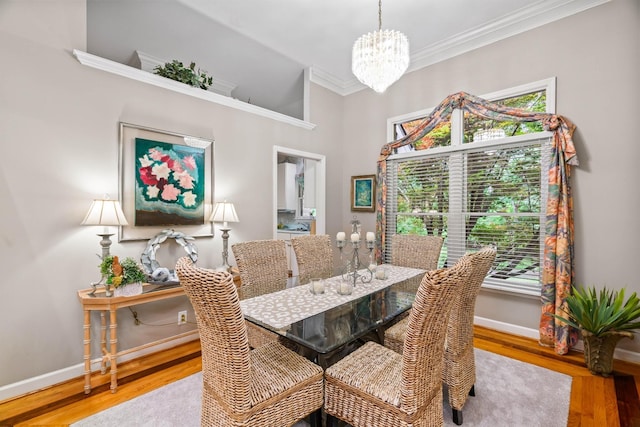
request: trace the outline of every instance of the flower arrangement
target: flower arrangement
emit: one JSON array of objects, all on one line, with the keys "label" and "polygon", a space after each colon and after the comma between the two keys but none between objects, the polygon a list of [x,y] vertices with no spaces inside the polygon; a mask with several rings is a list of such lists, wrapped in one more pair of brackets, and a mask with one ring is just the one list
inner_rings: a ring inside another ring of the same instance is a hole
[{"label": "flower arrangement", "polygon": [[187,84],[193,87],[198,87],[205,90],[212,84],[212,77],[208,76],[206,72],[199,69],[196,71],[194,62],[190,63],[189,67],[185,67],[181,61],[175,60],[166,63],[162,66],[158,66],[154,68],[154,73],[161,76],[180,82]]},{"label": "flower arrangement", "polygon": [[106,278],[106,283],[115,287],[123,286],[132,283],[141,282],[145,282],[147,278],[145,274],[134,259],[130,257],[125,258],[121,263],[117,256],[108,255],[108,256],[104,258],[100,265],[101,274]]}]

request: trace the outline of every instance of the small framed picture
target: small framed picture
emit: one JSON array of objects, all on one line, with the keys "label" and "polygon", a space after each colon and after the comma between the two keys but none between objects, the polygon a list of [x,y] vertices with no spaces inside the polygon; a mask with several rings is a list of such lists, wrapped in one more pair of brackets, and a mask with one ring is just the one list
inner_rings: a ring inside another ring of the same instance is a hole
[{"label": "small framed picture", "polygon": [[351,211],[366,212],[375,212],[375,202],[376,192],[375,194],[376,179],[376,175],[363,175],[359,176],[351,176]]}]

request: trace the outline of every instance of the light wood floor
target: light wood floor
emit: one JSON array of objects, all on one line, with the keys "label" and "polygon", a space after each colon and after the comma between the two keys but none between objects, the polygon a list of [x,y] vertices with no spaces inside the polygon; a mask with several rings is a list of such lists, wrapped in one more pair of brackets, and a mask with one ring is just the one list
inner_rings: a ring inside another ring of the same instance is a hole
[{"label": "light wood floor", "polygon": [[[109,391],[109,376],[95,373],[92,379],[93,390],[88,396],[83,393],[83,377],[36,392],[0,403],[0,426],[64,426],[162,386],[190,375],[201,370],[200,347],[198,340],[174,348],[119,365],[119,385],[117,393],[113,394]],[[640,365],[619,361],[614,364],[614,376],[606,378],[591,375],[584,365],[582,354],[577,352],[566,356],[558,356],[551,350],[539,346],[535,340],[501,333],[480,327],[475,327],[475,347],[569,375],[573,378],[568,426],[640,427],[640,401],[637,394],[640,389]]]}]

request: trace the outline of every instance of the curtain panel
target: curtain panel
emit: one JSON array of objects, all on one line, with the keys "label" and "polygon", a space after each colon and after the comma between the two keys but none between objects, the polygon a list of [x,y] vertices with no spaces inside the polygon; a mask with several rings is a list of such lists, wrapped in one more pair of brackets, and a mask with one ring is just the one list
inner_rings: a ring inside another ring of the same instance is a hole
[{"label": "curtain panel", "polygon": [[381,150],[378,160],[377,175],[377,223],[376,230],[378,241],[382,243],[376,248],[376,257],[381,260],[381,251],[385,244],[387,185],[386,181],[387,159],[397,148],[414,143],[422,138],[442,122],[448,120],[454,109],[460,109],[486,119],[523,122],[541,121],[545,130],[553,132],[551,155],[548,180],[548,199],[546,209],[546,217],[541,299],[542,305],[539,329],[541,345],[554,347],[555,353],[566,354],[577,341],[578,336],[577,331],[565,324],[557,321],[550,314],[564,315],[565,299],[570,293],[574,277],[574,258],[573,203],[570,182],[571,166],[578,166],[578,161],[572,138],[575,127],[569,120],[560,115],[527,111],[494,103],[464,92],[458,92],[447,97],[409,134],[402,138],[384,145]]}]

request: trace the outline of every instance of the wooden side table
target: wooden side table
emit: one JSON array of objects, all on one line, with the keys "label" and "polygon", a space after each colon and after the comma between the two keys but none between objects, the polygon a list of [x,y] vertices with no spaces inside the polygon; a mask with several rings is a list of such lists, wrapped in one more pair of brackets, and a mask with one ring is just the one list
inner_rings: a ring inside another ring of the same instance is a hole
[{"label": "wooden side table", "polygon": [[[91,390],[91,311],[100,311],[101,325],[101,348],[102,352],[101,373],[106,374],[108,362],[110,366],[111,383],[110,387],[112,394],[117,391],[117,309],[125,307],[143,304],[185,295],[182,286],[166,287],[159,287],[155,285],[144,284],[142,294],[133,296],[111,297],[106,297],[104,291],[96,292],[94,296],[90,295],[91,289],[78,290],[78,297],[84,312],[84,372],[85,380],[84,391],[87,395]],[[107,328],[109,332],[109,344],[107,347]],[[108,321],[105,315],[109,312]]]}]

